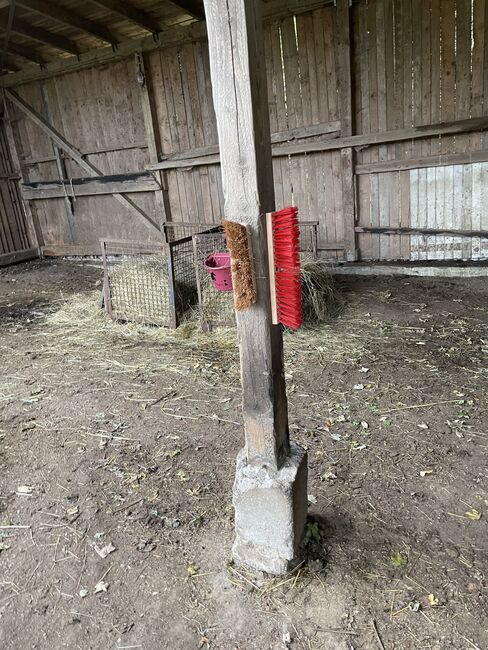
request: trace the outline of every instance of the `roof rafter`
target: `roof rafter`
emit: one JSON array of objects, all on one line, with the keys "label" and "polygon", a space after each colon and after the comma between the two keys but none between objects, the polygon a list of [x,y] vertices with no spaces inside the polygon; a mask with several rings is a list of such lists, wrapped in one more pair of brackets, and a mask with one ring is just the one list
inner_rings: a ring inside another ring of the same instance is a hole
[{"label": "roof rafter", "polygon": [[144,11],[135,7],[127,2],[122,2],[119,0],[91,0],[91,2],[120,16],[146,30],[152,33],[156,33],[162,30],[157,20]]},{"label": "roof rafter", "polygon": [[[59,50],[67,52],[78,56],[79,52],[75,43],[69,39],[59,34],[55,34],[42,28],[31,25],[23,20],[19,19],[15,16],[11,32],[19,35],[24,36]],[[5,28],[8,20],[6,13],[0,13],[0,27]]]},{"label": "roof rafter", "polygon": [[173,5],[175,5],[190,15],[199,20],[205,20],[205,15],[203,6],[196,0],[170,0]]},{"label": "roof rafter", "polygon": [[75,28],[112,45],[117,45],[118,41],[111,33],[109,29],[103,25],[87,18],[64,7],[54,4],[48,0],[17,0],[17,4],[25,9],[29,10],[73,28]]},{"label": "roof rafter", "polygon": [[23,46],[9,41],[7,48],[7,53],[15,55],[36,63],[40,65],[46,63],[46,59],[36,50],[30,47]]},{"label": "roof rafter", "polygon": [[7,71],[16,72],[20,71],[21,70],[20,66],[8,55],[4,55],[3,66],[3,70]]}]

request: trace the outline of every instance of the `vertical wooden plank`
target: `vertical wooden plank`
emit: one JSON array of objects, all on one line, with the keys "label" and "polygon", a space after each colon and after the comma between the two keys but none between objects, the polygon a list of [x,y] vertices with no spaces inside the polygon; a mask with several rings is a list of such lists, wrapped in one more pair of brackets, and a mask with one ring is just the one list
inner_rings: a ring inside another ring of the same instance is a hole
[{"label": "vertical wooden plank", "polygon": [[[313,124],[312,117],[311,94],[311,77],[308,57],[307,42],[307,31],[312,30],[311,19],[311,13],[296,15],[297,40],[298,46],[298,60],[300,80],[301,106],[302,115],[301,124],[305,126]],[[273,125],[271,121],[271,131],[273,134]]]},{"label": "vertical wooden plank", "polygon": [[[324,18],[322,23],[324,48],[326,65],[326,81],[327,97],[329,120],[335,120],[340,118],[340,104],[342,101],[347,102],[347,93],[351,94],[350,87],[350,74],[343,86],[342,86],[337,78],[336,67],[336,38],[339,34],[334,34],[336,19],[339,14],[340,27],[342,38],[342,45],[341,49],[349,60],[350,59],[349,12],[349,4],[345,9],[343,4],[345,0],[336,0],[336,5],[335,12],[332,6],[324,9]],[[349,129],[350,125],[347,121],[345,129]],[[350,61],[346,64],[350,69]]]},{"label": "vertical wooden plank", "polygon": [[[463,165],[457,165],[446,168],[452,171],[452,187],[446,183],[444,203],[445,205],[445,216],[449,217],[452,214],[453,229],[458,230],[462,229],[464,208],[463,203]],[[463,254],[462,243],[462,238],[458,237],[452,237],[452,259],[461,259]]]},{"label": "vertical wooden plank", "polygon": [[270,125],[271,133],[278,132],[277,104],[276,98],[275,81],[273,72],[273,54],[271,32],[268,24],[265,29],[264,33],[265,51],[266,70],[267,76],[268,106],[270,121]]},{"label": "vertical wooden plank", "polygon": [[[411,227],[411,223],[410,204],[411,206],[410,190],[411,186],[410,181],[410,174],[409,170],[404,170],[399,172],[400,200],[400,227]],[[400,256],[402,260],[410,260],[410,235],[400,235]]]},{"label": "vertical wooden plank", "polygon": [[[426,172],[426,212],[425,227],[436,229],[436,223],[436,168],[429,168],[425,170]],[[425,259],[439,259],[440,257],[436,247],[436,236],[430,236],[425,238],[426,240],[426,252]]]},{"label": "vertical wooden plank", "polygon": [[[354,30],[355,46],[355,54],[354,59],[356,67],[356,79],[360,78],[360,95],[357,94],[358,87],[355,83],[357,114],[361,116],[359,133],[367,133],[371,132],[370,115],[369,57],[368,26],[368,8],[366,3],[361,3],[353,9],[357,18],[356,26]],[[370,199],[371,189],[369,175],[356,176],[357,190],[357,200],[358,212],[356,220],[360,224],[370,225]],[[371,243],[372,235],[366,233],[359,236],[359,258],[364,259],[371,259],[372,255]],[[367,163],[371,161],[370,147],[357,153],[358,162]],[[359,122],[356,117],[356,128]]]},{"label": "vertical wooden plank", "polygon": [[294,16],[283,19],[281,26],[282,52],[283,62],[283,72],[285,80],[287,113],[288,117],[288,128],[295,128],[303,125],[302,114],[302,103],[300,87],[299,65],[296,41]]},{"label": "vertical wooden plank", "polygon": [[[408,172],[410,176],[410,219],[412,228],[419,228],[418,210],[419,188],[419,169],[413,169]],[[419,237],[413,234],[410,238],[410,259],[416,262],[419,258],[418,253]]]},{"label": "vertical wooden plank", "polygon": [[[481,214],[483,208],[481,202],[482,183],[483,181],[482,163],[476,163],[472,165],[472,207],[471,226],[473,230],[482,230],[482,219]],[[481,238],[471,238],[471,259],[477,260],[481,259]]]},{"label": "vertical wooden plank", "polygon": [[[471,106],[471,117],[480,117],[483,113],[483,77],[485,30],[485,26],[484,22],[485,16],[485,0],[474,0],[473,9],[473,38],[472,61],[472,83]],[[474,132],[471,136],[471,148],[473,151],[481,149],[482,135]]]},{"label": "vertical wooden plank", "polygon": [[[481,230],[488,230],[488,163],[482,163],[481,166],[480,199],[481,211]],[[488,257],[488,240],[482,238],[480,246],[480,255],[481,259],[486,260]]]},{"label": "vertical wooden plank", "polygon": [[285,95],[285,82],[283,72],[281,42],[281,27],[279,21],[274,21],[270,26],[270,31],[272,46],[272,59],[276,105],[277,113],[277,123],[278,131],[286,131],[288,127],[287,113]]},{"label": "vertical wooden plank", "polygon": [[[462,222],[461,229],[466,230],[472,230],[472,202],[473,180],[473,164],[465,164],[463,167],[463,190],[462,203],[463,207],[462,212]],[[471,243],[470,238],[464,237],[462,240],[462,259],[468,260],[471,255]]]},{"label": "vertical wooden plank", "polygon": [[[421,69],[420,73],[421,83],[421,124],[432,124],[431,113],[432,89],[431,84],[432,58],[431,25],[431,4],[430,0],[423,0],[422,4],[421,25]],[[430,155],[431,147],[430,139],[422,139],[420,142],[420,154],[426,156]]]},{"label": "vertical wooden plank", "polygon": [[314,25],[316,13],[314,12],[310,14],[304,14],[300,16],[306,35],[306,45],[308,65],[309,74],[310,96],[311,124],[315,124],[320,122],[320,116],[319,95],[318,86],[319,82],[318,77],[318,61],[316,56],[315,39],[315,29]]},{"label": "vertical wooden plank", "polygon": [[[441,28],[442,50],[441,65],[442,63],[441,78],[441,115],[442,121],[453,121],[455,118],[455,78],[456,74],[455,45],[455,0],[442,0],[441,7]],[[440,153],[450,153],[454,152],[454,136],[441,136]]]},{"label": "vertical wooden plank", "polygon": [[[349,0],[337,0],[334,24],[336,37],[333,44],[337,54],[335,58],[337,68],[339,112],[341,124],[341,133],[343,137],[353,133],[352,117],[352,86]],[[340,151],[341,169],[341,188],[342,230],[344,234],[345,250],[345,256],[348,261],[355,261],[358,256],[355,228],[356,224],[355,202],[354,165],[353,148],[345,148]]]},{"label": "vertical wooden plank", "polygon": [[[430,84],[431,88],[430,93],[430,118],[432,124],[438,124],[441,120],[440,106],[441,98],[440,94],[441,90],[441,39],[440,26],[441,8],[440,10],[441,0],[431,0],[431,13],[430,20],[431,42],[431,61]],[[440,143],[440,137],[432,137],[430,145],[430,155],[436,155],[439,153]]]},{"label": "vertical wooden plank", "polygon": [[[404,128],[405,124],[404,115],[404,79],[405,69],[404,56],[406,56],[406,48],[404,26],[404,16],[403,12],[406,4],[405,0],[394,0],[393,4],[394,20],[393,28],[394,46],[394,114],[392,122],[393,128],[398,129]],[[403,145],[399,143],[396,145],[392,145],[392,157],[398,159],[403,157]]]},{"label": "vertical wooden plank", "polygon": [[[458,120],[470,118],[471,102],[471,86],[472,82],[471,73],[471,47],[472,43],[471,28],[471,13],[472,5],[471,1],[463,0],[457,0],[456,7],[456,98],[455,116]],[[456,136],[456,151],[464,152],[469,150],[471,140],[470,135],[462,135]]]},{"label": "vertical wooden plank", "polygon": [[[376,61],[378,102],[377,106],[378,116],[378,131],[382,132],[387,130],[387,105],[386,52],[385,46],[387,26],[385,19],[385,8],[392,0],[376,0]],[[387,145],[380,145],[379,150],[380,160],[387,160]]]},{"label": "vertical wooden plank", "polygon": [[[318,9],[313,12],[313,26],[314,40],[315,62],[315,69],[317,93],[319,112],[319,122],[326,122],[332,119],[329,113],[327,74],[326,59],[323,24],[326,19],[325,9]],[[330,91],[335,92],[335,88]]]},{"label": "vertical wooden plank", "polygon": [[[413,104],[414,100],[413,93],[413,53],[412,0],[401,0],[402,8],[402,24],[403,38],[402,42],[403,58],[403,113],[404,127],[408,127],[413,126]],[[413,147],[411,142],[407,142],[398,144],[397,152],[401,158],[408,158],[412,156]]]}]

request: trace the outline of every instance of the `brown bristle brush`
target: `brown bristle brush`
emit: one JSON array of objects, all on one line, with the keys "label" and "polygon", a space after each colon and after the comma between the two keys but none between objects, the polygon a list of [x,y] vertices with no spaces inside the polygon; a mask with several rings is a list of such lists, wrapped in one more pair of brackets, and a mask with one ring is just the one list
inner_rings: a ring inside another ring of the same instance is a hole
[{"label": "brown bristle brush", "polygon": [[250,308],[256,301],[257,297],[254,268],[249,229],[244,225],[233,221],[226,220],[222,223],[227,243],[227,247],[231,257],[231,267],[234,296],[234,304],[236,311],[240,311]]}]

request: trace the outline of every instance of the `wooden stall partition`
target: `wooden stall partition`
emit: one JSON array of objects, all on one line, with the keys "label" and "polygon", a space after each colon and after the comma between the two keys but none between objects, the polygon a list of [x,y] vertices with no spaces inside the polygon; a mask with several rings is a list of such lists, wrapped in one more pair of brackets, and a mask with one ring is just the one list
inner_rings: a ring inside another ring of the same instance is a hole
[{"label": "wooden stall partition", "polygon": [[35,230],[24,207],[19,188],[20,175],[15,163],[15,156],[11,154],[9,140],[11,138],[10,125],[8,121],[8,115],[4,114],[3,119],[0,123],[0,266],[6,265],[38,257],[38,248]]}]

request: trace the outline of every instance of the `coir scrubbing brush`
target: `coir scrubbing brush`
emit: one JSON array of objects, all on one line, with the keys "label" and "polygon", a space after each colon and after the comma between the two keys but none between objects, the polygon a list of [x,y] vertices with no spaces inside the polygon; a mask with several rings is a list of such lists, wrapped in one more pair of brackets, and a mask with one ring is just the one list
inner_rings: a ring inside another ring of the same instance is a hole
[{"label": "coir scrubbing brush", "polygon": [[299,329],[302,323],[302,297],[300,271],[299,233],[298,214],[298,209],[294,207],[288,207],[279,211],[266,214],[268,243],[270,286],[272,313],[272,322],[276,324],[280,323],[292,329]]},{"label": "coir scrubbing brush", "polygon": [[231,258],[231,263],[232,281],[234,293],[234,305],[237,312],[251,307],[256,301],[257,295],[255,281],[254,267],[249,232],[245,225],[236,222],[225,220],[223,223],[224,232],[226,236],[227,245]]},{"label": "coir scrubbing brush", "polygon": [[[289,207],[277,212],[266,214],[272,318],[273,324],[282,324],[293,329],[298,329],[302,323],[298,211],[296,207]],[[223,226],[231,259],[235,309],[238,311],[249,308],[257,299],[252,254],[248,228],[242,224],[230,221],[224,221]]]}]

